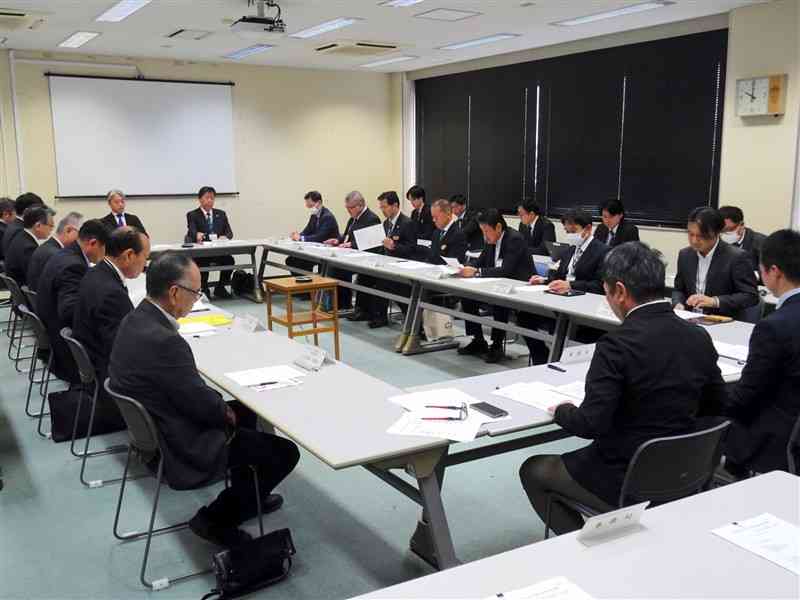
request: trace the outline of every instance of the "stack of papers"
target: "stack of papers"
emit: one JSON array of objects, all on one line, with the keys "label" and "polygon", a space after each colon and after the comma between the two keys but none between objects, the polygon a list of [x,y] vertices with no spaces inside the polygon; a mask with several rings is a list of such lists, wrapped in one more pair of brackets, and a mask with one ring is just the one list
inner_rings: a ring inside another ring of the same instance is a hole
[{"label": "stack of papers", "polygon": [[182,335],[190,335],[198,337],[203,337],[216,334],[218,332],[214,326],[205,323],[189,322],[188,323],[184,322],[179,324],[179,333]]},{"label": "stack of papers", "polygon": [[800,576],[800,527],[787,522],[767,512],[758,516],[726,525],[712,531],[716,535],[730,542],[794,573]]},{"label": "stack of papers", "polygon": [[305,373],[289,365],[280,365],[276,366],[264,367],[235,372],[225,373],[225,376],[241,386],[250,388],[256,391],[262,391],[300,385],[302,378],[306,376]]},{"label": "stack of papers", "polygon": [[746,362],[748,358],[749,350],[748,346],[731,344],[714,341],[714,345],[719,355],[731,359],[739,361]]},{"label": "stack of papers", "polygon": [[485,600],[492,600],[498,598],[505,600],[592,600],[592,596],[587,593],[565,577],[555,577],[531,586],[513,591],[500,593],[489,597]]},{"label": "stack of papers", "polygon": [[177,320],[182,327],[189,324],[203,324],[215,327],[230,325],[233,321],[231,317],[218,313],[207,314],[205,313],[201,313],[194,316],[188,316]]},{"label": "stack of papers", "polygon": [[529,293],[541,293],[548,290],[550,286],[546,285],[533,285],[519,286],[514,288],[514,292]]},{"label": "stack of papers", "polygon": [[378,247],[382,247],[387,235],[381,223],[373,226],[363,228],[353,231],[353,235],[357,245],[360,250],[367,250]]},{"label": "stack of papers", "polygon": [[562,386],[553,386],[539,382],[519,382],[497,390],[491,393],[534,407],[545,412],[561,404],[570,403],[579,407],[584,398],[585,386],[584,381],[578,381]]},{"label": "stack of papers", "polygon": [[736,379],[741,376],[743,369],[742,365],[735,365],[724,361],[719,359],[718,364],[723,379],[727,382]]},{"label": "stack of papers", "polygon": [[403,262],[397,262],[391,263],[391,267],[406,270],[416,270],[431,269],[436,267],[428,263],[413,261],[405,261]]}]

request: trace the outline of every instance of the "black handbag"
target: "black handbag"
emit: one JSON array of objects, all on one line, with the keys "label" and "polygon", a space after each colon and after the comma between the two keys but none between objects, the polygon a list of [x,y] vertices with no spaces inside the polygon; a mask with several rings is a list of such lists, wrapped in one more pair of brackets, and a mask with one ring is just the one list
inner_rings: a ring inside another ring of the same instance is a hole
[{"label": "black handbag", "polygon": [[216,588],[202,598],[205,600],[216,596],[221,600],[227,600],[248,594],[283,580],[288,576],[292,566],[292,557],[296,552],[289,529],[281,529],[252,540],[234,548],[222,551],[212,557],[213,568],[217,581]]},{"label": "black handbag", "polygon": [[[78,406],[80,402],[76,439],[85,438],[91,411],[91,397],[85,392],[78,388],[48,393],[51,423],[51,439],[57,443],[71,440]],[[126,426],[115,406],[110,406],[99,399],[94,420],[92,435],[100,435],[124,430]]]}]

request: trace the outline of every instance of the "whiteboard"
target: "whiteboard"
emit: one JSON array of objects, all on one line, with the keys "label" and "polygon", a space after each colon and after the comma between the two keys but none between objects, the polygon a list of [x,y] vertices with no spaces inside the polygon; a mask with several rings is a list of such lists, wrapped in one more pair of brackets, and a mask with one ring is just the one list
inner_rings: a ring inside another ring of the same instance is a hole
[{"label": "whiteboard", "polygon": [[49,79],[59,196],[104,196],[111,189],[120,189],[129,195],[171,195],[194,194],[204,185],[214,186],[220,193],[236,192],[233,139],[232,86],[224,85],[135,80],[71,77],[50,75]]}]

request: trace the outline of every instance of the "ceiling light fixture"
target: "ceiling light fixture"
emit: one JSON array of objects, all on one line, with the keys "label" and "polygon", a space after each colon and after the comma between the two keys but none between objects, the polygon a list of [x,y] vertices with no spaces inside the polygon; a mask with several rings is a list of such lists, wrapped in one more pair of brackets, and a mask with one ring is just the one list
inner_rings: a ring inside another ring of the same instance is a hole
[{"label": "ceiling light fixture", "polygon": [[381,3],[382,6],[391,7],[404,7],[411,6],[420,3],[425,0],[387,0]]},{"label": "ceiling light fixture", "polygon": [[551,23],[551,25],[560,26],[573,26],[586,24],[607,19],[615,18],[646,11],[666,7],[676,3],[671,0],[652,0],[654,1],[645,2],[628,6],[615,10],[597,13],[571,19],[564,20]]},{"label": "ceiling light fixture", "polygon": [[438,48],[441,50],[455,50],[474,47],[476,46],[483,45],[520,37],[520,35],[518,34],[503,33],[458,43],[448,45]]},{"label": "ceiling light fixture", "polygon": [[59,44],[59,47],[68,48],[77,48],[82,46],[100,35],[100,33],[94,32],[86,32],[80,31],[73,34]]},{"label": "ceiling light fixture", "polygon": [[95,19],[96,21],[115,22],[120,22],[150,3],[153,0],[121,0],[112,7],[103,13]]},{"label": "ceiling light fixture", "polygon": [[362,68],[374,68],[410,60],[414,60],[419,57],[413,56],[406,56],[404,55],[380,60],[361,65]]},{"label": "ceiling light fixture", "polygon": [[343,17],[322,23],[313,27],[309,28],[290,34],[290,37],[305,39],[311,38],[325,33],[343,28],[355,24],[363,19],[357,18],[352,18]]},{"label": "ceiling light fixture", "polygon": [[252,46],[235,51],[224,56],[225,59],[238,60],[273,48],[274,46],[266,44],[257,44]]}]

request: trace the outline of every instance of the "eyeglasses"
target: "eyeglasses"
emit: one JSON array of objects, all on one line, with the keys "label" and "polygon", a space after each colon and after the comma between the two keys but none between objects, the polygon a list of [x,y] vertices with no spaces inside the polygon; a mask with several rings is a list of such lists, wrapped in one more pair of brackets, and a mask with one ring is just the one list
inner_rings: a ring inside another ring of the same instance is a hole
[{"label": "eyeglasses", "polygon": [[423,417],[422,420],[427,421],[465,421],[468,417],[468,408],[466,403],[462,403],[459,405],[426,405],[425,408],[430,409],[434,409],[458,411],[458,415],[438,417]]},{"label": "eyeglasses", "polygon": [[192,294],[197,298],[200,298],[202,295],[202,289],[196,290],[189,287],[187,287],[178,283],[173,284],[179,288],[184,290]]}]

